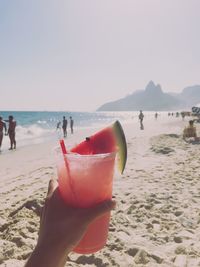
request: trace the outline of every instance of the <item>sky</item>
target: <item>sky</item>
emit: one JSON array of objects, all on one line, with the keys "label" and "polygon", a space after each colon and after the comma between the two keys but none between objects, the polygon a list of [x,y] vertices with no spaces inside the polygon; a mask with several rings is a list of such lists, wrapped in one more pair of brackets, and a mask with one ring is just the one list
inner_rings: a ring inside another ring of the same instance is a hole
[{"label": "sky", "polygon": [[199,14],[200,6],[200,0],[53,0],[0,0],[0,110],[44,110],[77,111],[93,111],[106,102],[118,99],[132,93],[136,90],[144,89],[150,80],[160,84],[164,92],[181,92],[184,87],[200,84],[200,18]]}]

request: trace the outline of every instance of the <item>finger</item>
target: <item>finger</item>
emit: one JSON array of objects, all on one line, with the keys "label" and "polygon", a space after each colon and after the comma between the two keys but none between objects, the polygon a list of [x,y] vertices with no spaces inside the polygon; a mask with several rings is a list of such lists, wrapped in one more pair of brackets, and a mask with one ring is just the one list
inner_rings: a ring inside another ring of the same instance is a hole
[{"label": "finger", "polygon": [[[42,207],[40,218],[40,228],[41,230],[42,226],[44,219],[45,207]],[[40,232],[40,231],[39,230],[39,232]]]},{"label": "finger", "polygon": [[57,180],[53,179],[52,178],[49,182],[48,190],[47,197],[48,198],[50,198],[54,192],[57,187],[58,187],[58,183]]},{"label": "finger", "polygon": [[42,209],[42,214],[40,220],[40,226],[42,225],[45,219],[49,201],[51,198],[53,194],[58,186],[58,181],[55,179],[51,179],[49,182],[47,196],[46,196],[44,205]]},{"label": "finger", "polygon": [[87,214],[87,216],[88,220],[92,221],[92,220],[96,219],[96,218],[101,216],[106,213],[109,212],[115,208],[116,204],[116,202],[112,200],[108,200],[106,201],[105,201],[101,203],[94,207],[88,209]]}]

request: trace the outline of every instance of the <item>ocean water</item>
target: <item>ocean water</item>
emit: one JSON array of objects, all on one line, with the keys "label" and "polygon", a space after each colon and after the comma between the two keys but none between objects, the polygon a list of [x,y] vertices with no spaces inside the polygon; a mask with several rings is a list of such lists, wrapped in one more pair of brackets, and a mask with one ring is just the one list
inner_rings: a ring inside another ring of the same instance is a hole
[{"label": "ocean water", "polygon": [[[0,115],[6,120],[9,115],[13,115],[17,123],[16,132],[16,136],[17,144],[21,146],[32,144],[40,143],[55,137],[59,134],[56,131],[56,126],[58,121],[62,121],[64,115],[69,122],[69,117],[72,116],[74,123],[74,127],[75,131],[79,131],[83,128],[100,126],[104,127],[112,123],[118,119],[123,123],[130,122],[138,118],[138,112],[51,112],[21,111],[0,111]],[[144,112],[145,116],[145,119],[149,119],[154,116],[154,112]],[[5,145],[9,145],[9,140],[5,137],[3,141]]]}]

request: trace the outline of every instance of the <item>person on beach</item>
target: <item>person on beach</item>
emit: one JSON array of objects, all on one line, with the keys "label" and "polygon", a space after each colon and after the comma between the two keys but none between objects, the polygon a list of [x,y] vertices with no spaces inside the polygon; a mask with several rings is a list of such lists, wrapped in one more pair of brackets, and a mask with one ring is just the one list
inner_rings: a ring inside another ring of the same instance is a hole
[{"label": "person on beach", "polygon": [[66,118],[65,117],[64,115],[63,118],[63,125],[62,123],[63,134],[64,138],[67,137],[67,123],[68,123]]},{"label": "person on beach", "polygon": [[185,128],[183,131],[183,139],[186,140],[188,138],[194,138],[194,141],[200,141],[200,137],[197,137],[196,127],[194,126],[194,122],[195,121],[191,120],[189,121],[189,125],[186,127]]},{"label": "person on beach", "polygon": [[74,121],[70,115],[70,124],[71,134],[73,134],[74,130],[73,132]]},{"label": "person on beach", "polygon": [[155,116],[156,121],[157,120],[158,114],[156,111]]},{"label": "person on beach", "polygon": [[186,113],[182,112],[181,113],[182,120],[184,120],[185,116],[185,114]]},{"label": "person on beach", "polygon": [[57,125],[56,126],[56,130],[60,130],[61,126],[61,121],[58,121]]},{"label": "person on beach", "polygon": [[143,130],[144,129],[143,122],[144,115],[141,109],[139,115],[139,117],[138,115],[140,122],[140,129]]},{"label": "person on beach", "polygon": [[16,124],[17,124],[12,115],[10,115],[6,121],[7,122],[9,123],[8,128],[8,132],[7,132],[9,136],[10,142],[10,146],[9,150],[12,150],[13,148],[16,149],[16,145],[15,134]]},{"label": "person on beach", "polygon": [[5,136],[7,134],[7,130],[6,123],[4,122],[2,117],[0,117],[0,151],[1,153],[1,149],[3,138],[3,130],[5,130]]},{"label": "person on beach", "polygon": [[49,182],[49,186],[47,195],[40,219],[40,227],[38,239],[36,246],[27,262],[24,267],[64,267],[67,261],[68,255],[79,242],[83,236],[86,231],[89,224],[97,218],[101,216],[115,208],[115,202],[111,200],[104,201],[96,206],[91,208],[74,208],[67,206],[61,198],[58,188],[58,183],[56,180],[52,180]]}]

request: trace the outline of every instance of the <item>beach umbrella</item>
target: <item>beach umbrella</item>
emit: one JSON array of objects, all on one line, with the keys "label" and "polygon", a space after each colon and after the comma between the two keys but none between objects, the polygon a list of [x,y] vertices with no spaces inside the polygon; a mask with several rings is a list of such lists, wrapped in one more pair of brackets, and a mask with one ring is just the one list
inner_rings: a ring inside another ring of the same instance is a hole
[{"label": "beach umbrella", "polygon": [[195,106],[193,107],[192,108],[192,112],[196,115],[200,115],[200,107]]}]

